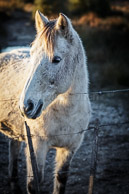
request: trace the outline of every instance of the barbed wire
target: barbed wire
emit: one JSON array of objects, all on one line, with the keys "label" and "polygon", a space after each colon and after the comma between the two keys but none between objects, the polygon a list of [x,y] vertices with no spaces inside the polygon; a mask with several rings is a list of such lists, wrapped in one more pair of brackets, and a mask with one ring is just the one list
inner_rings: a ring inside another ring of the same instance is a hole
[{"label": "barbed wire", "polygon": [[[124,125],[129,124],[129,121],[123,121],[125,122],[111,123],[104,123],[100,124],[100,122],[98,126],[89,126],[87,129],[83,130],[73,133],[62,134],[56,135],[54,135],[51,137],[56,136],[69,135],[74,134],[78,134],[84,132],[88,130],[94,129],[94,134],[95,132],[95,131],[103,127],[114,126]],[[12,175],[11,179],[7,174],[6,176],[3,180],[3,175],[0,175],[1,183],[5,185],[10,182],[11,185],[11,182],[16,182],[17,184],[17,181],[21,178],[21,174],[17,173],[19,174],[13,177]],[[61,176],[62,175],[65,174],[69,174],[73,173],[76,174],[77,172],[76,170],[76,172],[71,170],[63,171],[63,170],[59,172]],[[90,181],[91,177],[91,173],[90,172],[89,179],[89,183],[88,192],[89,192],[91,180]],[[91,162],[95,162],[95,164],[96,164],[98,160],[96,157],[95,160],[92,158],[91,157]],[[33,179],[34,177],[33,173],[32,175],[28,175],[25,177]],[[87,161],[87,165],[91,166],[90,167],[90,171],[92,166],[91,163]],[[54,175],[58,175],[58,172],[55,172],[53,175],[53,179],[54,177]],[[91,155],[92,154],[94,154],[92,149]],[[36,136],[38,135],[32,135],[32,137]],[[94,171],[94,175],[96,172],[97,171]],[[43,136],[38,136],[41,137],[45,137]],[[92,184],[92,188],[93,190],[93,186]],[[6,179],[7,183],[5,181]],[[26,174],[26,169],[25,172]]]},{"label": "barbed wire", "polygon": [[[114,93],[129,92],[129,88],[125,89],[120,89],[106,90],[94,91],[88,92],[84,92],[80,93],[82,92],[74,93],[70,93],[70,95],[83,94],[87,94],[88,95],[93,94],[104,95],[102,94]],[[8,99],[0,99],[0,101],[17,101],[20,99],[18,98],[12,98]]]},{"label": "barbed wire", "polygon": [[[47,135],[49,136],[45,135],[41,136],[42,135],[36,135],[32,134],[30,135],[33,139],[33,137],[48,138],[52,138],[56,137],[63,136],[75,135],[80,134],[87,131],[94,129],[96,129],[96,126],[93,125],[92,127],[92,125],[90,126],[86,129],[78,131],[79,132],[72,132],[63,134],[51,135]],[[99,128],[112,126],[116,126],[129,124],[129,123],[128,119],[127,121],[116,123],[105,123],[101,124],[98,126]],[[28,136],[24,134],[20,134],[18,135],[13,135],[11,136],[16,138],[16,139],[20,138],[20,137],[24,139],[24,138]],[[6,130],[6,125],[4,129],[4,125],[3,127],[0,127],[1,130]]]},{"label": "barbed wire", "polygon": [[[66,135],[66,136],[69,135],[74,135],[75,133],[75,135],[86,131],[94,129],[95,130],[99,129],[103,127],[114,126],[124,125],[129,124],[129,121],[123,121],[125,122],[111,123],[106,123],[100,124],[96,127],[97,126],[89,126],[87,129],[83,130],[73,133],[62,134],[54,135],[53,135],[49,137],[54,137]],[[62,171],[60,172],[61,174],[65,173],[69,173],[72,171]],[[32,135],[30,136],[32,137],[36,137],[34,136],[41,137],[48,137],[46,136]],[[18,178],[21,176],[19,175],[20,176],[11,177],[12,179],[15,178],[13,179]],[[26,136],[27,138],[27,135],[18,135],[17,137],[23,136],[21,137],[25,136],[24,137]],[[30,178],[34,177],[33,174],[32,176],[26,176],[28,177],[32,177]],[[90,166],[90,163],[88,161],[87,162]],[[59,174],[55,172],[54,174]],[[7,175],[6,178],[9,178]],[[3,176],[0,176],[1,177],[3,178]]]},{"label": "barbed wire", "polygon": [[118,89],[120,90],[117,89],[111,90],[97,91],[92,91],[88,93],[91,94],[89,93],[93,94],[100,94],[98,95],[109,93],[118,93],[125,92],[129,92],[129,88],[125,89]]},{"label": "barbed wire", "polygon": [[14,98],[16,99],[9,98],[11,99],[0,99],[0,101],[18,101],[20,99],[18,98]]}]

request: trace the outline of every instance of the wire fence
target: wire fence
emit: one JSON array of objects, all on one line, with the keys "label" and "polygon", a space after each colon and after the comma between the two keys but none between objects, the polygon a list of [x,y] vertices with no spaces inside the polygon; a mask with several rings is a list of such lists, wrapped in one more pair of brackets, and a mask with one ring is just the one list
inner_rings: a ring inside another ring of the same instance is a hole
[{"label": "wire fence", "polygon": [[[87,131],[92,129],[96,129],[96,128],[95,124],[94,126],[89,126],[87,129],[81,130],[77,132],[66,133],[54,135],[48,135],[50,136],[45,135],[41,136],[42,135],[35,135],[31,133],[31,135],[28,135],[32,138],[37,138],[35,137],[42,138],[52,138],[62,136],[68,136],[81,134]],[[107,127],[114,126],[119,127],[117,126],[129,124],[129,120],[127,120],[127,121],[115,123],[103,123],[98,126],[99,128],[99,129],[103,127]],[[24,139],[29,136],[24,134],[20,134],[18,135],[17,136],[16,134],[15,139],[19,139],[20,137]],[[6,126],[5,125],[5,129],[4,126],[0,128],[2,129],[0,130],[6,130]]]},{"label": "wire fence", "polygon": [[[81,134],[85,132],[90,130],[94,130],[94,139],[93,143],[91,159],[90,172],[89,181],[88,194],[92,194],[93,192],[93,188],[95,172],[96,172],[97,161],[98,143],[98,130],[99,130],[104,127],[108,127],[115,126],[117,127],[125,125],[129,125],[129,120],[126,120],[122,122],[106,123],[104,123],[90,124],[88,128],[86,129],[81,130],[77,132],[66,133],[51,135],[52,136],[43,135],[43,136],[31,134],[32,135],[28,135],[32,138],[40,137],[41,138],[55,138],[61,136],[68,136]],[[126,89],[115,90],[111,90],[97,91],[93,91],[86,93],[78,93],[72,94],[71,92],[71,95],[82,94],[86,94],[90,95],[90,96],[95,94],[96,95],[110,94],[125,93],[129,92],[129,88]],[[0,99],[0,101],[6,102],[7,101],[17,101],[20,99],[18,98],[14,98],[16,99],[11,98],[9,99]],[[24,139],[29,136],[24,134],[20,134],[16,136],[15,135],[15,139],[23,138]],[[60,173],[67,173],[70,171],[63,171]],[[4,130],[4,126],[2,126],[1,129]],[[32,176],[34,175],[30,176],[28,177],[34,177]]]},{"label": "wire fence", "polygon": [[[80,93],[82,92],[76,93],[70,93],[70,95],[77,95],[81,94],[86,95],[90,95],[91,96],[95,94],[100,95],[107,94],[111,94],[122,93],[129,92],[129,88],[125,88],[127,89],[120,89],[108,90],[96,91],[86,92]],[[18,98],[7,98],[5,99],[0,99],[0,101],[6,101],[4,102],[9,101],[17,101],[20,99]]]},{"label": "wire fence", "polygon": [[[93,139],[92,144],[91,159],[89,163],[90,170],[89,179],[88,192],[86,193],[91,194],[93,194],[94,183],[95,179],[97,166],[98,160],[98,152],[99,132],[103,127],[109,127],[113,126],[117,127],[125,125],[128,125],[129,127],[129,121],[120,122],[114,123],[100,123],[98,119],[97,122],[93,125],[88,127],[87,129],[79,131],[75,133],[73,133],[61,134],[52,136],[52,137],[63,136],[73,135],[77,135],[84,132],[91,130],[93,130]],[[60,172],[60,175],[67,174],[70,172],[65,170]],[[21,177],[17,176],[14,176],[16,177],[12,177],[12,180],[16,181],[17,180]],[[32,138],[37,137],[36,135],[29,134],[28,136]],[[27,176],[29,178],[34,178],[34,174]],[[58,173],[55,173],[55,175],[58,175]],[[2,181],[3,180],[3,176],[2,175],[1,179],[2,177]],[[6,176],[6,179],[8,179],[8,176]],[[45,137],[43,136],[38,136],[39,137]],[[37,192],[38,194],[41,192]],[[27,135],[25,136],[27,137]],[[35,184],[35,181],[34,182]]]}]

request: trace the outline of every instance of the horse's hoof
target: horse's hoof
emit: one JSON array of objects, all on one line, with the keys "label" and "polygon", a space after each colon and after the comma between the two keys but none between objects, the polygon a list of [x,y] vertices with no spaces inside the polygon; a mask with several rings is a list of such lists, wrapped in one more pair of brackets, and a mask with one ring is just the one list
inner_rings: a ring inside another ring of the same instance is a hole
[{"label": "horse's hoof", "polygon": [[28,187],[29,193],[34,194],[35,194],[34,183],[34,181],[31,181],[28,185]]}]

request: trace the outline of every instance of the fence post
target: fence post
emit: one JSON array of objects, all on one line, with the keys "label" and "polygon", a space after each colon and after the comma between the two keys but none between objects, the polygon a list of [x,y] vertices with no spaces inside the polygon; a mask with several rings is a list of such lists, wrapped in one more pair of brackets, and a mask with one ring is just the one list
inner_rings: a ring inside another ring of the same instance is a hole
[{"label": "fence post", "polygon": [[28,143],[30,155],[32,167],[34,178],[34,182],[35,192],[36,194],[40,194],[39,183],[38,169],[36,160],[34,152],[33,145],[31,137],[30,130],[29,126],[28,126],[26,121],[25,120],[25,124],[27,135]]},{"label": "fence post", "polygon": [[99,121],[97,118],[96,123],[96,127],[94,129],[94,136],[92,150],[91,159],[90,170],[89,185],[88,190],[88,194],[93,194],[94,179],[96,171],[97,162],[98,148],[98,137],[99,125]]}]

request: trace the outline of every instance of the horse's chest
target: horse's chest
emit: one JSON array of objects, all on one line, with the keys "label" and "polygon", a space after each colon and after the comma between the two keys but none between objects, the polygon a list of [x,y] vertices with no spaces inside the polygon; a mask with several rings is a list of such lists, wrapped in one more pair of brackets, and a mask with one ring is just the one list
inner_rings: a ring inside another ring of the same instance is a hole
[{"label": "horse's chest", "polygon": [[71,134],[71,136],[74,131],[74,133],[77,132],[79,130],[83,129],[85,125],[85,119],[83,115],[83,111],[79,111],[79,109],[69,109],[67,108],[59,110],[54,108],[55,109],[52,109],[50,113],[45,115],[44,118],[44,129],[45,129],[48,136],[52,136],[57,135],[55,136],[60,136],[64,134]]},{"label": "horse's chest", "polygon": [[48,132],[49,130],[49,134],[48,134],[51,146],[56,147],[77,147],[78,143],[80,142],[82,138],[82,134],[77,132],[81,131],[84,127],[84,122],[81,116],[76,114],[70,116],[64,115],[65,116],[58,115],[56,118],[56,119],[51,120],[51,127],[49,124]]}]

